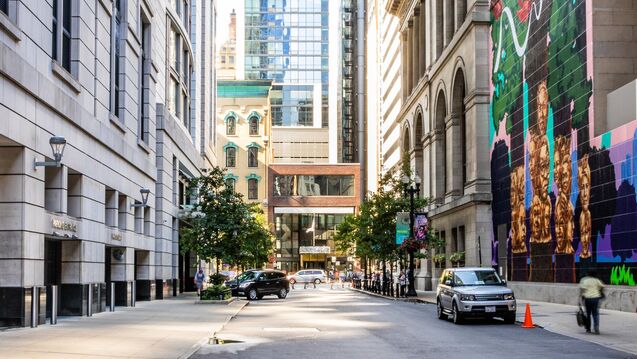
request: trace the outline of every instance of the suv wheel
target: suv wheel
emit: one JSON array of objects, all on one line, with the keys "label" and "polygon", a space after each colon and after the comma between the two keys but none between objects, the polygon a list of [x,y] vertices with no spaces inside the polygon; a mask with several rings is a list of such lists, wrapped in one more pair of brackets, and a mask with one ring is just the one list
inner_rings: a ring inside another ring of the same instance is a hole
[{"label": "suv wheel", "polygon": [[508,324],[515,324],[516,317],[515,313],[510,313],[512,314],[508,314],[503,317],[505,323]]},{"label": "suv wheel", "polygon": [[247,299],[250,300],[255,300],[260,299],[257,297],[259,297],[257,292],[256,289],[253,288],[249,290],[247,294]]},{"label": "suv wheel", "polygon": [[279,299],[285,299],[288,293],[286,288],[281,288],[278,293],[277,295]]},{"label": "suv wheel", "polygon": [[452,316],[454,324],[462,324],[463,320],[462,314],[459,311],[455,302],[454,301],[452,308]]},{"label": "suv wheel", "polygon": [[318,278],[317,277],[314,281],[315,284],[320,284],[321,282],[322,281]]},{"label": "suv wheel", "polygon": [[446,320],[447,319],[447,315],[444,312],[441,301],[439,299],[437,302],[437,313],[438,319],[442,320]]}]

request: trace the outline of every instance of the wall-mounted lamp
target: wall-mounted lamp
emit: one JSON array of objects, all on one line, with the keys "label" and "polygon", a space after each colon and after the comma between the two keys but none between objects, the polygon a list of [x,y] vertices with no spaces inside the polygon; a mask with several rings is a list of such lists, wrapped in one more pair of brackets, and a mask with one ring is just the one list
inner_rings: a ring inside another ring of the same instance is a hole
[{"label": "wall-mounted lamp", "polygon": [[52,136],[49,141],[53,154],[54,161],[49,161],[39,162],[36,160],[34,164],[34,168],[37,168],[38,166],[49,167],[61,167],[61,162],[66,144],[66,139],[62,136]]},{"label": "wall-mounted lamp", "polygon": [[148,195],[149,197],[150,190],[146,188],[141,188],[140,191],[142,198],[142,203],[137,203],[131,204],[131,208],[134,208],[147,207]]}]

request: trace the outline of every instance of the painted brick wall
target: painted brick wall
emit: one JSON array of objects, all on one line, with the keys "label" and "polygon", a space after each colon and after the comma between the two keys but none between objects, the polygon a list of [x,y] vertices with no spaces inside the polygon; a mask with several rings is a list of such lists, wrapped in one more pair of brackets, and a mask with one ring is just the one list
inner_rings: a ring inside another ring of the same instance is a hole
[{"label": "painted brick wall", "polygon": [[[595,121],[609,91],[635,79],[637,47],[631,46],[637,39],[637,5],[636,1],[558,0],[491,0],[491,93],[490,130],[493,206],[493,264],[504,268],[510,280],[525,281],[575,283],[589,268],[596,269],[605,283],[634,285],[634,275],[637,271],[637,197],[635,191],[637,171],[637,120],[612,129],[606,129]],[[610,68],[611,63],[624,64]],[[618,53],[611,48],[623,48]]]}]

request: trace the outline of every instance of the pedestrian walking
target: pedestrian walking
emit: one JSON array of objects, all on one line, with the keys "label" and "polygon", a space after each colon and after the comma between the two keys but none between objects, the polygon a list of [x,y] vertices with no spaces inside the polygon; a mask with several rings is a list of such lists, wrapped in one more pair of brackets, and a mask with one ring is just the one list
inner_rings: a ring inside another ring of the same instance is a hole
[{"label": "pedestrian walking", "polygon": [[345,283],[346,279],[346,274],[345,272],[341,272],[339,278],[340,283],[342,288],[344,288]]},{"label": "pedestrian walking", "polygon": [[194,281],[197,288],[197,293],[200,297],[203,287],[203,283],[205,278],[205,275],[202,268],[199,268],[198,272],[195,274]]},{"label": "pedestrian walking", "polygon": [[406,276],[405,272],[401,270],[400,274],[399,275],[400,292],[400,296],[403,297],[405,296],[406,280]]},{"label": "pedestrian walking", "polygon": [[591,332],[591,324],[593,324],[594,333],[599,335],[599,303],[604,297],[604,285],[602,281],[598,279],[595,270],[589,270],[586,276],[581,279],[579,284],[581,296],[584,302],[586,313],[588,319],[585,324],[587,334]]}]

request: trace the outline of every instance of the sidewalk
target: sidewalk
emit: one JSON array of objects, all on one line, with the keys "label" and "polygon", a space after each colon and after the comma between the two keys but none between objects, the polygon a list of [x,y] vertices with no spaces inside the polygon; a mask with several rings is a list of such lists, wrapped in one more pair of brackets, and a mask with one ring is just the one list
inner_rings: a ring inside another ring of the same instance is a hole
[{"label": "sidewalk", "polygon": [[247,301],[236,301],[228,305],[194,305],[196,295],[184,294],[172,299],[147,302],[138,302],[135,308],[117,307],[115,312],[105,312],[96,314],[92,317],[60,317],[57,325],[42,325],[35,329],[29,328],[10,329],[0,333],[0,358],[85,358],[104,357],[115,358],[119,357],[134,358],[185,358],[191,355],[194,351],[246,305]]},{"label": "sidewalk", "polygon": [[[578,306],[521,300],[517,300],[518,307],[517,312],[517,322],[524,322],[525,310],[527,302],[530,306],[534,324],[552,332],[574,338],[598,344],[603,346],[637,355],[637,342],[634,337],[637,332],[637,314],[604,309],[600,310],[600,329],[601,335],[586,334],[585,329],[577,326],[575,315]],[[432,291],[418,291],[418,299],[424,302],[436,304],[436,293]]]}]

